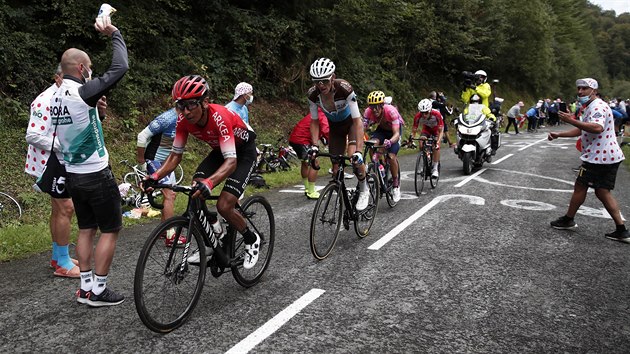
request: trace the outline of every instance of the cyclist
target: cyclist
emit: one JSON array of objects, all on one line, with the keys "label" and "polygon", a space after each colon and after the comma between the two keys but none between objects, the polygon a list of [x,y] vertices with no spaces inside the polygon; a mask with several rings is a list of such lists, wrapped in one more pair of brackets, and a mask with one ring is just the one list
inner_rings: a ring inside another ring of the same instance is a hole
[{"label": "cyclist", "polygon": [[[245,220],[235,208],[238,198],[242,194],[256,163],[256,135],[237,114],[221,105],[209,103],[209,87],[205,79],[198,75],[183,76],[173,86],[172,93],[178,117],[172,150],[161,167],[146,178],[155,183],[172,172],[182,160],[182,156],[189,134],[206,142],[212,147],[211,151],[198,167],[193,177],[193,184],[197,190],[193,193],[193,198],[209,199],[214,187],[225,181],[216,205],[219,214],[244,237],[246,254],[243,265],[245,269],[251,269],[256,263],[261,239],[257,233],[248,228]],[[147,190],[152,184],[146,184]],[[193,258],[188,261],[194,263]],[[210,222],[217,223],[216,219]]]},{"label": "cyclist", "polygon": [[[137,142],[136,157],[139,169],[150,174],[156,172],[169,155],[172,149],[172,145],[175,135],[175,128],[177,120],[177,113],[174,107],[159,115],[144,129],[137,135]],[[163,189],[164,207],[161,213],[161,220],[164,221],[174,215],[174,205],[176,193],[169,189]],[[165,236],[165,245],[170,248],[174,243],[175,237],[173,230],[169,230]],[[160,183],[169,184],[176,184],[175,174],[171,173],[161,180]],[[181,235],[176,242],[179,247],[184,244],[186,240],[185,236]]]},{"label": "cyclist", "polygon": [[378,139],[380,145],[385,145],[387,148],[387,152],[391,162],[391,170],[393,181],[393,201],[397,203],[400,199],[400,179],[398,174],[399,166],[397,158],[397,154],[400,148],[400,138],[402,134],[402,130],[403,120],[397,109],[393,105],[385,104],[385,94],[381,91],[373,91],[367,96],[368,107],[364,112],[363,117],[366,129],[372,124],[378,124],[376,129],[369,137]]},{"label": "cyclist", "polygon": [[462,101],[466,104],[470,103],[470,99],[475,93],[481,98],[481,102],[487,107],[489,107],[489,98],[492,93],[492,89],[489,83],[487,83],[487,73],[483,70],[479,70],[474,73],[476,80],[472,85],[465,88],[462,92],[461,97]]},{"label": "cyclist", "polygon": [[[332,155],[343,155],[347,145],[347,153],[352,156],[353,170],[359,181],[358,185],[359,193],[356,209],[360,211],[366,209],[369,201],[369,192],[366,179],[365,167],[362,154],[364,133],[363,124],[357,101],[356,95],[350,83],[342,79],[337,79],[335,73],[335,65],[330,59],[320,58],[313,62],[310,68],[310,73],[314,85],[309,89],[307,97],[312,120],[310,128],[311,134],[311,141],[318,141],[320,128],[317,111],[319,106],[328,119],[330,129],[329,150]],[[314,156],[319,152],[318,144],[313,144],[309,150],[309,155]],[[333,173],[339,168],[338,164],[333,164]]]},{"label": "cyclist", "polygon": [[[414,118],[414,121],[412,131],[412,138],[415,138],[419,124],[422,123],[422,127],[421,136],[425,138],[434,137],[435,141],[432,165],[432,177],[436,178],[439,177],[439,173],[438,169],[440,158],[440,145],[443,135],[443,130],[444,124],[442,114],[437,110],[432,108],[432,103],[431,99],[423,99],[418,104],[418,112]],[[424,140],[419,140],[419,149],[422,150],[424,144]]]},{"label": "cyclist", "polygon": [[[301,167],[301,175],[305,188],[305,194],[308,199],[319,199],[319,193],[315,189],[315,182],[317,178],[317,170],[310,168],[308,161],[308,151],[309,147],[315,144],[311,139],[310,127],[311,121],[310,112],[297,123],[290,134],[289,141],[290,146],[294,149],[298,156],[302,160]],[[327,119],[322,111],[318,108],[318,117],[320,128],[319,140],[324,140],[327,142],[329,138],[329,127]]]}]

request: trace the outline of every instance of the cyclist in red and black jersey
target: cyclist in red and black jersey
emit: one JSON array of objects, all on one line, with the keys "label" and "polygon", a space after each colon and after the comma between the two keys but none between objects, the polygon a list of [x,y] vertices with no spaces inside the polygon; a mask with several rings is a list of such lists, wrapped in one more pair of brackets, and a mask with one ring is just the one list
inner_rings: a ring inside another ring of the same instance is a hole
[{"label": "cyclist in red and black jersey", "polygon": [[172,172],[182,160],[182,156],[189,134],[206,142],[212,147],[211,151],[198,167],[193,178],[197,190],[192,197],[210,198],[213,187],[225,181],[224,185],[216,204],[217,210],[235,229],[243,235],[247,254],[244,260],[244,268],[251,269],[257,261],[260,238],[256,233],[248,228],[245,220],[235,208],[238,199],[243,193],[256,162],[256,135],[242,120],[238,115],[221,105],[210,104],[208,98],[209,88],[205,79],[198,75],[184,76],[175,83],[172,92],[178,117],[172,151],[160,169],[147,178],[157,181]]}]

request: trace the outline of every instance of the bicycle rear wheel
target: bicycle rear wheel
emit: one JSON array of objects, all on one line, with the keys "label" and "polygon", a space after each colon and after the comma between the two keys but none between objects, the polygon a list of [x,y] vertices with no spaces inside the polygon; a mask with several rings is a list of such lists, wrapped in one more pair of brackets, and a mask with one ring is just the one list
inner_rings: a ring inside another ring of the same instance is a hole
[{"label": "bicycle rear wheel", "polygon": [[425,168],[426,164],[425,159],[426,161],[426,156],[423,151],[419,151],[416,161],[414,179],[415,191],[417,196],[420,196],[422,192],[424,187],[425,175],[427,172]]},{"label": "bicycle rear wheel", "polygon": [[243,268],[243,258],[245,251],[245,246],[243,236],[232,228],[232,239],[233,244],[231,256],[234,262],[231,268],[233,277],[242,287],[250,287],[258,283],[268,266],[272,256],[275,239],[275,221],[272,208],[268,201],[263,196],[253,196],[244,201],[242,206],[243,214],[249,228],[260,236],[261,240],[259,248],[259,257],[257,262],[253,268],[249,269]]},{"label": "bicycle rear wheel", "polygon": [[[390,168],[387,168],[386,177],[385,176],[386,184],[385,182],[386,190],[386,198],[388,205],[392,208],[396,206],[397,204],[393,197],[393,188],[394,190],[393,182],[393,178],[391,172],[391,166],[390,164]],[[400,166],[398,166],[398,174],[400,180]]]},{"label": "bicycle rear wheel", "polygon": [[18,201],[10,195],[0,191],[0,228],[18,222],[22,215],[22,209]]},{"label": "bicycle rear wheel", "polygon": [[[201,259],[205,259],[205,247],[199,247],[204,244],[200,231],[195,228],[189,230],[189,217],[179,216],[164,221],[153,230],[142,248],[136,268],[134,279],[134,300],[138,314],[143,323],[151,330],[160,333],[167,333],[181,326],[190,316],[200,298],[205,279],[206,267],[206,262],[193,265],[187,263],[187,259],[194,251],[198,251]],[[184,248],[166,247],[162,238],[167,232],[174,232],[176,239],[181,235],[185,235],[189,244]]]},{"label": "bicycle rear wheel", "polygon": [[175,175],[176,184],[178,184],[179,185],[183,179],[184,173],[182,166],[179,164],[174,171]]},{"label": "bicycle rear wheel", "polygon": [[354,221],[354,226],[356,234],[361,238],[366,237],[369,233],[369,232],[377,214],[380,197],[380,184],[376,173],[372,172],[366,175],[367,182],[370,196],[367,208],[361,211],[357,211],[356,219]]},{"label": "bicycle rear wheel", "polygon": [[320,196],[316,203],[312,216],[310,231],[310,245],[313,256],[319,260],[325,259],[331,252],[336,242],[342,222],[343,212],[343,201],[340,192],[340,186],[336,183],[330,183],[320,192]]}]

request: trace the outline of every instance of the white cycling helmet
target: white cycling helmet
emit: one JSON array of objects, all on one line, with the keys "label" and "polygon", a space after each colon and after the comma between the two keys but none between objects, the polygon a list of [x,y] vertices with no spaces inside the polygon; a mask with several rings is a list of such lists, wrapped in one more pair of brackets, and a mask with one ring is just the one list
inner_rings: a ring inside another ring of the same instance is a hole
[{"label": "white cycling helmet", "polygon": [[477,70],[474,74],[479,76],[483,76],[484,77],[483,82],[485,83],[487,79],[487,73],[483,70]]},{"label": "white cycling helmet", "polygon": [[431,110],[432,108],[432,101],[429,99],[422,99],[418,104],[418,110],[421,112],[427,112]]},{"label": "white cycling helmet", "polygon": [[335,65],[330,59],[326,58],[320,58],[314,61],[310,67],[310,74],[313,79],[324,79],[330,77],[335,71]]}]

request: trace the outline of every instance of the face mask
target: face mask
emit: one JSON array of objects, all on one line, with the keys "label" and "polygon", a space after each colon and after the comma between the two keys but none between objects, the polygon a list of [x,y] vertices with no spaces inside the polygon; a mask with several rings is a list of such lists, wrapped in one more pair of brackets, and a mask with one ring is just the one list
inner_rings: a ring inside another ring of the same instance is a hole
[{"label": "face mask", "polygon": [[579,103],[583,105],[587,103],[589,101],[590,97],[591,96],[584,96],[582,97],[578,96],[577,99]]},{"label": "face mask", "polygon": [[249,97],[246,101],[245,103],[246,105],[250,105],[253,101],[254,97],[253,95],[249,95]]},{"label": "face mask", "polygon": [[88,68],[87,69],[87,75],[88,76],[84,75],[84,71],[81,72],[81,74],[83,78],[86,82],[91,80],[92,76],[92,70]]}]

